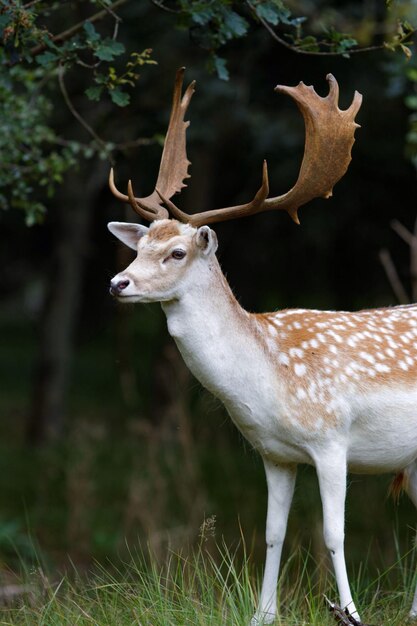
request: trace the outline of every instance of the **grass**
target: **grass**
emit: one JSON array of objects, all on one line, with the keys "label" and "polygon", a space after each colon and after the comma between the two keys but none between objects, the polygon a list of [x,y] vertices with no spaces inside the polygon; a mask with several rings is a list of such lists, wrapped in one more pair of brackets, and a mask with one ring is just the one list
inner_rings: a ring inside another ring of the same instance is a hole
[{"label": "grass", "polygon": [[[88,574],[80,574],[75,568],[60,579],[50,580],[40,568],[25,573],[22,595],[0,610],[0,624],[22,626],[85,626],[93,624],[99,626],[248,626],[258,596],[259,580],[252,569],[251,560],[242,549],[232,553],[224,546],[220,547],[203,540],[200,546],[189,556],[170,553],[163,565],[148,554],[130,554],[129,559],[117,565],[98,566]],[[323,602],[323,593],[336,600],[336,593],[331,574],[320,564],[313,564],[310,556],[299,552],[285,563],[279,585],[280,616],[276,621],[277,626],[321,626],[336,624]],[[410,554],[371,581],[366,581],[364,569],[357,575],[354,582],[355,595],[362,610],[362,619],[368,623],[380,626],[402,626],[406,624],[413,588],[414,556]]]},{"label": "grass", "polygon": [[[248,625],[260,589],[259,568],[263,560],[266,492],[262,461],[239,441],[222,410],[198,391],[190,394],[190,425],[195,466],[192,473],[184,459],[190,458],[177,435],[176,422],[156,423],[148,438],[131,427],[153,422],[143,403],[137,415],[121,409],[120,399],[110,382],[115,373],[107,342],[77,357],[77,375],[71,396],[71,416],[65,441],[38,449],[25,445],[22,435],[30,387],[30,358],[34,333],[12,328],[3,333],[0,402],[2,413],[0,459],[0,624],[60,626],[89,624],[116,626]],[[346,552],[351,579],[355,597],[364,622],[379,626],[404,626],[411,602],[414,573],[412,555],[399,559],[411,543],[409,528],[415,527],[415,509],[406,497],[396,507],[385,496],[390,477],[350,477],[347,509]],[[315,473],[301,467],[286,542],[285,562],[279,588],[281,616],[275,623],[280,626],[334,625],[323,603],[323,594],[337,601],[333,578],[322,555],[321,507]],[[237,516],[251,546],[250,560],[241,549],[231,553],[224,547],[216,549],[211,540],[190,553],[171,553],[165,563],[148,555],[127,556],[123,540],[159,543],[158,555],[167,554],[166,535],[174,546],[195,543],[202,515],[216,515],[227,546],[235,545]],[[3,596],[4,586],[17,580],[10,570],[19,570],[21,562],[32,563],[17,581],[21,591],[13,597]],[[147,386],[146,358],[138,368],[141,398]],[[61,577],[57,576],[68,553],[77,565]],[[392,529],[394,525],[401,547],[393,550]],[[86,573],[93,559],[106,563]],[[299,545],[310,545],[311,556],[297,550]],[[35,552],[42,554],[42,568],[38,567]],[[156,339],[146,340],[150,353]],[[145,337],[140,338],[142,360]],[[175,531],[185,531],[173,540]],[[160,459],[156,468],[150,461]]]}]

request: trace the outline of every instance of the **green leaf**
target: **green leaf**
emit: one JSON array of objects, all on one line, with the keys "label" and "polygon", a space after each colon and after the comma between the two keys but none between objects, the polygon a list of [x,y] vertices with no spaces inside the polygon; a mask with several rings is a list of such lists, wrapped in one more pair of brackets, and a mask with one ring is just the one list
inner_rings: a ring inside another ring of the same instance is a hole
[{"label": "green leaf", "polygon": [[405,102],[406,106],[410,108],[410,109],[417,110],[417,95],[408,95],[407,97],[406,95]]},{"label": "green leaf", "polygon": [[99,40],[100,40],[100,36],[95,29],[94,25],[89,21],[86,21],[83,26],[85,32],[88,40],[91,42],[95,42]]},{"label": "green leaf", "polygon": [[0,30],[3,30],[12,20],[12,18],[11,13],[7,14],[7,13],[3,15],[0,15]]},{"label": "green leaf", "polygon": [[119,42],[110,39],[106,39],[106,40],[98,45],[94,52],[95,56],[97,56],[100,60],[105,61],[113,61],[115,57],[120,55],[125,52],[125,46]]},{"label": "green leaf", "polygon": [[407,133],[406,138],[408,143],[410,143],[417,144],[417,131],[411,131]]},{"label": "green leaf", "polygon": [[226,64],[226,60],[223,58],[216,55],[213,55],[213,63],[214,69],[221,80],[225,80],[225,81],[229,80],[229,73]]},{"label": "green leaf", "polygon": [[101,84],[104,85],[106,84],[108,79],[106,75],[100,72],[97,72],[94,79],[97,84]]},{"label": "green leaf", "polygon": [[320,48],[317,40],[315,36],[310,35],[303,38],[299,39],[296,41],[297,47],[298,47],[304,50],[312,52],[316,52],[320,50]]},{"label": "green leaf", "polygon": [[59,57],[58,56],[58,55],[52,52],[47,51],[39,55],[35,58],[39,64],[40,65],[44,67],[48,65],[57,61]]},{"label": "green leaf", "polygon": [[90,100],[95,101],[99,101],[103,90],[103,87],[99,85],[95,86],[92,86],[85,90],[85,93]]},{"label": "green leaf", "polygon": [[256,5],[256,13],[258,17],[272,24],[272,25],[276,25],[280,22],[277,14],[274,10],[267,6],[261,5]]},{"label": "green leaf", "polygon": [[349,52],[351,48],[357,46],[358,44],[357,40],[351,37],[346,37],[345,39],[341,39],[337,45],[336,46],[336,51],[338,52],[342,52],[345,58],[349,58]]},{"label": "green leaf", "polygon": [[117,88],[110,91],[110,95],[113,102],[117,105],[121,107],[124,107],[128,105],[130,101],[130,95],[124,92]]},{"label": "green leaf", "polygon": [[255,10],[258,17],[270,23],[275,26],[280,22],[279,12],[276,6],[271,2],[267,2],[256,5]]},{"label": "green leaf", "polygon": [[46,210],[45,206],[38,202],[25,206],[26,213],[25,220],[26,226],[30,227],[43,222],[45,216]]},{"label": "green leaf", "polygon": [[227,11],[224,18],[224,23],[230,37],[240,37],[246,34],[249,26],[247,21],[237,13],[233,11]]},{"label": "green leaf", "polygon": [[213,18],[215,14],[213,10],[209,9],[207,9],[203,10],[193,11],[191,17],[194,22],[199,25],[203,26],[209,23],[212,18],[213,20]]}]

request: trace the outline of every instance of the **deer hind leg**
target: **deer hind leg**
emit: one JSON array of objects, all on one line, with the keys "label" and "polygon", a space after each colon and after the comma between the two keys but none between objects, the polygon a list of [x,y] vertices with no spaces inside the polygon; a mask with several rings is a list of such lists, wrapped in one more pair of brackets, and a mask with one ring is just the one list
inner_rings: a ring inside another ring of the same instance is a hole
[{"label": "deer hind leg", "polygon": [[[398,475],[394,480],[397,486],[397,496],[401,488],[405,490],[416,508],[417,508],[417,462],[415,462]],[[417,588],[416,588],[410,612],[409,614],[411,618],[417,618]]]},{"label": "deer hind leg", "polygon": [[346,456],[344,450],[339,448],[328,450],[326,449],[316,462],[316,466],[323,509],[323,531],[325,544],[330,553],[332,561],[342,609],[347,608],[352,616],[359,621],[359,616],[352,598],[347,573],[344,552],[344,519],[347,473]]},{"label": "deer hind leg", "polygon": [[255,626],[274,623],[277,606],[277,582],[280,564],[283,542],[285,538],[288,516],[294,490],[296,475],[296,467],[276,465],[264,460],[268,491],[268,504],[266,530],[266,560],[261,595],[259,605],[250,625]]}]

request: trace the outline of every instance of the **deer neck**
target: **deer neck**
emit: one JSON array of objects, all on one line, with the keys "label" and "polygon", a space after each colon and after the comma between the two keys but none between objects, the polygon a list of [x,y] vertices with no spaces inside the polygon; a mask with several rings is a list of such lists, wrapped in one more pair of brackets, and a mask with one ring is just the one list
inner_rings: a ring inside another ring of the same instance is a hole
[{"label": "deer neck", "polygon": [[204,265],[192,287],[186,290],[182,297],[174,301],[161,303],[167,318],[168,330],[175,341],[188,367],[204,386],[227,404],[236,392],[236,388],[240,389],[253,378],[253,359],[259,359],[263,364],[265,357],[252,329],[251,316],[237,302],[221,270],[215,256],[212,263]]},{"label": "deer neck", "polygon": [[239,304],[233,294],[222,272],[215,256],[209,264],[203,264],[198,270],[198,280],[194,281],[190,287],[185,289],[183,294],[177,299],[160,303],[167,317],[168,329],[171,335],[181,347],[194,345],[200,347],[208,342],[223,342],[227,337],[227,332],[249,316]]}]

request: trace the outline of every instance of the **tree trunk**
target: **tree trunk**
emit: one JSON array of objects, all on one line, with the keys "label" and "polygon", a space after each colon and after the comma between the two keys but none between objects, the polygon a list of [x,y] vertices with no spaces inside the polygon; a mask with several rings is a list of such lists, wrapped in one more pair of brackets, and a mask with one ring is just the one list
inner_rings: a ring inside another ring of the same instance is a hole
[{"label": "tree trunk", "polygon": [[87,180],[83,181],[79,171],[71,175],[63,190],[62,197],[57,199],[55,211],[59,211],[56,230],[54,234],[55,242],[49,272],[47,290],[41,322],[38,353],[34,376],[34,385],[31,408],[28,419],[27,434],[29,442],[38,444],[57,437],[62,433],[65,421],[65,400],[69,377],[75,330],[81,294],[83,267],[88,247],[89,229],[95,200],[104,183],[107,171],[107,164],[99,163]]}]

